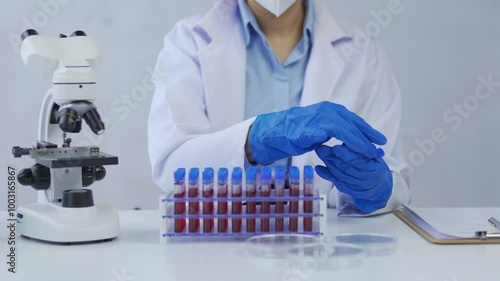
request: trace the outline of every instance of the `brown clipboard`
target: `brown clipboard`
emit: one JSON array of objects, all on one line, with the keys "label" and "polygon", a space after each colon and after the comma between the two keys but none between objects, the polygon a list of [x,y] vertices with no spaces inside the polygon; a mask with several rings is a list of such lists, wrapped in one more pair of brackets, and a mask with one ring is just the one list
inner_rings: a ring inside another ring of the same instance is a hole
[{"label": "brown clipboard", "polygon": [[392,213],[400,219],[416,232],[428,241],[434,244],[443,245],[452,245],[475,244],[500,244],[500,239],[481,239],[480,237],[476,238],[470,238],[448,239],[438,239],[428,233],[419,226],[414,222],[405,214],[403,210],[397,210]]}]

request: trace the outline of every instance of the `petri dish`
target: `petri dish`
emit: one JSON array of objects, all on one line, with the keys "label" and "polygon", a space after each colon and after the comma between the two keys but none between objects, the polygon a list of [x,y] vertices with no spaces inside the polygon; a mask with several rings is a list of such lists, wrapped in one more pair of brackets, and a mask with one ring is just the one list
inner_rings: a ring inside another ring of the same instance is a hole
[{"label": "petri dish", "polygon": [[302,247],[296,247],[288,250],[288,257],[287,255],[288,266],[292,268],[298,267],[299,268],[306,268],[311,271],[320,270],[340,270],[357,268],[361,266],[366,256],[366,254],[363,248],[357,245],[350,244],[333,243],[335,244],[319,244]]},{"label": "petri dish", "polygon": [[286,258],[289,250],[296,247],[303,247],[315,245],[320,243],[319,237],[311,235],[291,234],[268,234],[264,235],[260,235],[249,238],[246,242],[248,253],[253,256],[265,258]]},{"label": "petri dish", "polygon": [[397,238],[390,236],[382,234],[353,234],[352,233],[348,234],[336,235],[334,241],[328,241],[329,237],[325,242],[338,243],[345,243],[354,244],[359,246],[363,248],[368,256],[384,256],[391,255],[395,253],[397,249]]}]

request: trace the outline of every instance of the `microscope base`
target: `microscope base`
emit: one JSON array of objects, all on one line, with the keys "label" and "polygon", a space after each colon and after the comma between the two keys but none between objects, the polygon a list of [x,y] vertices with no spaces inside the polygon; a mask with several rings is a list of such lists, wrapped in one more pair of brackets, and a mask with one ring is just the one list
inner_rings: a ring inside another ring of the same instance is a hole
[{"label": "microscope base", "polygon": [[119,220],[117,210],[112,206],[108,204],[98,204],[92,207],[80,208],[64,208],[52,203],[35,203],[22,206],[17,210],[18,233],[23,236],[34,239],[55,243],[73,243],[100,242],[104,240],[111,240],[119,235]]}]

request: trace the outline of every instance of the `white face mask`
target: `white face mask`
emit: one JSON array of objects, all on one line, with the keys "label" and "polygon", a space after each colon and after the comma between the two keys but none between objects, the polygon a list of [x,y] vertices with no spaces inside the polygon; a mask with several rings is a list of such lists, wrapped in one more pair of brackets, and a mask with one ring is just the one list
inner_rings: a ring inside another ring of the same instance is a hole
[{"label": "white face mask", "polygon": [[259,4],[278,17],[280,16],[293,5],[296,1],[297,0],[256,0]]}]

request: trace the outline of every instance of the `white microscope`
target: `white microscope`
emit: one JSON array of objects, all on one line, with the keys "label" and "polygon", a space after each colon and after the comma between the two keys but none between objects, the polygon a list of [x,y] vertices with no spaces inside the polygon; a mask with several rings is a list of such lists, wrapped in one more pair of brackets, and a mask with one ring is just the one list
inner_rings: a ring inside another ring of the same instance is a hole
[{"label": "white microscope", "polygon": [[98,147],[71,147],[71,138],[67,138],[67,133],[80,133],[83,119],[92,131],[99,136],[106,129],[93,103],[96,97],[96,75],[90,65],[100,56],[95,42],[82,31],[76,31],[69,37],[61,34],[59,38],[39,36],[36,30],[27,30],[22,35],[21,56],[28,69],[41,73],[45,77],[52,77],[53,86],[47,93],[43,101],[39,121],[38,141],[30,148],[13,147],[12,154],[17,158],[28,155],[37,162],[32,167],[21,171],[17,177],[20,184],[32,187],[39,192],[38,202],[22,206],[17,211],[18,233],[26,237],[49,242],[66,244],[107,241],[119,236],[119,222],[117,210],[109,204],[94,204],[92,191],[85,188],[105,177],[106,172],[104,165],[118,165],[118,157],[100,152]]}]

